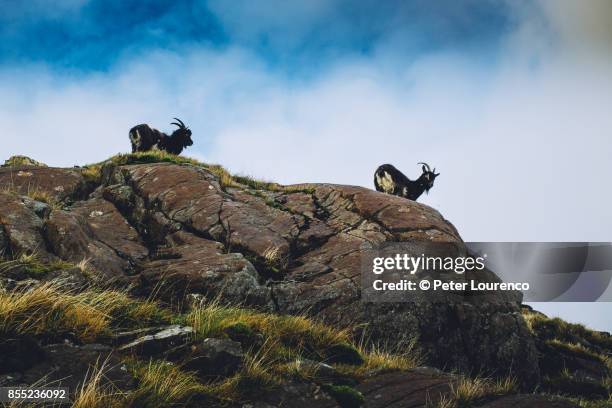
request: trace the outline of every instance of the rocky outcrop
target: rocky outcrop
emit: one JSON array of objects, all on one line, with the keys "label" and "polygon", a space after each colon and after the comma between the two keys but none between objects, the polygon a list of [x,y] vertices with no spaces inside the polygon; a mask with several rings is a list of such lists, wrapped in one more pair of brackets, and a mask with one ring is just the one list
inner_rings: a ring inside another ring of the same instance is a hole
[{"label": "rocky outcrop", "polygon": [[13,156],[6,160],[0,167],[48,167],[43,163],[39,162],[26,156],[16,155],[18,156]]},{"label": "rocky outcrop", "polygon": [[[97,279],[133,288],[134,293],[144,296],[154,294],[177,303],[191,293],[202,294],[244,304],[274,313],[310,314],[338,327],[357,327],[355,335],[366,335],[374,341],[399,345],[417,335],[430,364],[438,367],[498,375],[513,374],[525,382],[538,381],[539,371],[534,344],[520,313],[518,297],[467,297],[458,302],[439,297],[435,301],[373,304],[361,302],[360,262],[363,251],[386,242],[447,242],[456,254],[466,250],[457,230],[435,210],[425,205],[359,187],[326,184],[293,186],[269,190],[237,185],[227,186],[213,173],[202,166],[161,163],[116,166],[110,163],[103,167],[99,183],[93,186],[83,174],[83,170],[34,167],[0,169],[0,189],[13,191],[0,194],[0,244],[6,253],[35,252],[46,258],[78,262],[86,259]],[[35,209],[24,202],[30,186],[35,186],[55,198],[61,204],[49,212]],[[478,279],[495,280],[495,276],[486,271]]]}]

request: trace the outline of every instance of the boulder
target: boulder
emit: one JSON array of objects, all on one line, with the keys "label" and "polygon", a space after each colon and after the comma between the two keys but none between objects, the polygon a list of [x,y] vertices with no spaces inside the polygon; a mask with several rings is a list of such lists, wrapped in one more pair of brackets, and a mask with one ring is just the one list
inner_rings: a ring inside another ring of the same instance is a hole
[{"label": "boulder", "polygon": [[0,339],[0,374],[17,373],[25,371],[38,363],[45,357],[45,352],[35,339],[30,336],[25,336],[15,336],[5,337]]},{"label": "boulder", "polygon": [[206,338],[200,343],[196,343],[192,345],[188,353],[183,359],[182,366],[188,370],[197,372],[203,379],[213,379],[219,377],[227,377],[238,371],[243,364],[244,356],[240,343],[227,339]]},{"label": "boulder", "polygon": [[19,384],[33,384],[37,383],[50,384],[59,387],[68,387],[72,395],[89,379],[95,370],[102,370],[103,374],[100,386],[111,384],[122,390],[129,390],[134,388],[135,382],[124,364],[116,357],[111,348],[103,345],[93,344],[82,346],[77,346],[67,343],[47,345],[43,347],[43,354],[34,365],[13,375],[13,380],[6,386],[13,386]]},{"label": "boulder", "polygon": [[46,167],[14,166],[0,168],[0,191],[5,190],[9,190],[22,195],[28,195],[34,193],[44,194],[58,201],[73,200],[84,198],[88,193],[89,188],[79,169],[66,169]]},{"label": "boulder", "polygon": [[259,394],[254,402],[238,405],[242,408],[338,408],[340,407],[335,399],[323,390],[321,386],[312,383],[292,382],[288,382],[279,386],[272,392],[264,392]]},{"label": "boulder", "polygon": [[[0,169],[0,187],[16,177],[19,190],[32,182],[68,204],[45,215],[45,210],[29,207],[13,195],[0,195],[0,238],[13,251],[36,250],[48,258],[59,258],[76,263],[88,258],[93,280],[130,284],[136,294],[148,296],[154,293],[175,304],[186,304],[185,295],[193,294],[283,314],[310,314],[336,327],[356,327],[355,334],[391,346],[401,346],[407,339],[418,337],[429,364],[442,368],[516,376],[526,384],[538,383],[539,375],[536,348],[519,310],[520,296],[496,294],[484,296],[407,296],[403,302],[379,303],[363,302],[361,296],[361,260],[365,252],[385,243],[406,242],[416,246],[427,243],[445,243],[453,254],[465,253],[466,248],[456,228],[434,209],[422,204],[360,187],[326,184],[298,185],[285,189],[277,186],[273,191],[235,183],[230,187],[204,166],[150,163],[119,166],[111,164],[102,167],[101,185],[93,193],[81,187],[84,179],[79,169],[28,168],[19,176],[12,167]],[[480,281],[495,281],[495,274],[485,271],[474,278]]]},{"label": "boulder", "polygon": [[0,185],[0,239],[4,249],[14,254],[29,254],[36,253],[41,261],[49,261],[57,258],[49,252],[42,233],[44,222],[27,203],[33,201],[13,193],[3,192]]},{"label": "boulder", "polygon": [[128,275],[133,274],[139,262],[147,257],[148,251],[135,229],[131,227],[112,204],[105,200],[97,198],[75,203],[70,209],[53,211],[51,215],[45,224],[44,237],[51,250],[61,258],[74,263],[78,263],[84,260],[88,260],[88,267],[98,272],[100,279],[116,279],[120,280]]},{"label": "boulder", "polygon": [[223,245],[217,242],[199,237],[183,231],[179,231],[167,237],[168,246],[167,251],[172,253],[172,257],[164,257],[141,264],[143,271],[139,274],[136,289],[139,293],[147,294],[155,289],[159,296],[170,299],[178,297],[182,298],[191,293],[197,293],[208,295],[212,298],[222,294],[225,299],[239,303],[250,305],[258,305],[267,309],[272,309],[272,302],[269,288],[260,283],[260,277],[251,263],[241,253],[227,253]]},{"label": "boulder", "polygon": [[[364,397],[364,407],[375,408],[431,407],[442,401],[447,400],[447,405],[442,406],[455,406],[448,403],[454,399],[453,389],[457,387],[458,377],[452,374],[445,373],[434,369],[422,367],[402,372],[387,373],[374,375],[355,387]],[[579,408],[576,404],[566,399],[558,397],[532,394],[512,394],[510,395],[491,395],[476,400],[464,406],[483,408],[529,408],[533,407],[544,408]]]}]

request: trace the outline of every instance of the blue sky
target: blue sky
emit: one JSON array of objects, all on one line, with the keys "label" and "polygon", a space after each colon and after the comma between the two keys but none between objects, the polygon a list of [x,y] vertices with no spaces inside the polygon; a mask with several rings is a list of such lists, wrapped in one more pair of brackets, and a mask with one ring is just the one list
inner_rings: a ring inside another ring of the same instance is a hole
[{"label": "blue sky", "polygon": [[[371,186],[374,168],[389,161],[412,177],[418,174],[417,162],[427,161],[442,173],[429,195],[421,198],[455,224],[466,241],[612,241],[612,191],[601,187],[609,185],[612,121],[612,1],[591,0],[588,7],[574,0],[440,0],[436,1],[310,0],[159,1],[113,0],[0,0],[0,159],[22,153],[52,165],[67,166],[96,162],[129,149],[128,128],[142,122],[169,132],[171,117],[179,116],[194,130],[194,144],[186,154],[208,162],[217,162],[236,172],[285,183],[326,182]],[[610,331],[612,323],[606,304],[589,305],[541,305],[543,310]]]},{"label": "blue sky", "polygon": [[272,68],[292,75],[324,69],[331,62],[350,55],[373,56],[382,46],[392,48],[394,57],[409,59],[434,50],[447,49],[475,51],[474,55],[494,51],[496,44],[515,22],[506,2],[493,0],[456,2],[451,0],[430,1],[420,0],[411,2],[392,0],[384,2],[369,0],[355,2],[348,0],[286,2],[277,0],[251,1],[180,1],[62,0],[53,3],[41,1],[25,2],[4,0],[0,26],[1,54],[3,64],[43,63],[56,69],[71,69],[84,72],[112,70],[118,62],[158,49],[179,53],[186,49],[199,46],[221,51],[236,46],[249,49]]}]

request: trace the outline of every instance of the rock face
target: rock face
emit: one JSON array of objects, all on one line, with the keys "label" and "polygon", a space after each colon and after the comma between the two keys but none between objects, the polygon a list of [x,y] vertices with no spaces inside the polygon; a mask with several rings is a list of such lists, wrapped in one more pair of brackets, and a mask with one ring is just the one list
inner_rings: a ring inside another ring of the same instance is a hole
[{"label": "rock face", "polygon": [[[220,295],[223,299],[278,313],[314,315],[336,326],[358,326],[376,341],[400,345],[408,338],[418,337],[427,354],[428,363],[438,367],[503,375],[511,373],[526,381],[538,380],[539,372],[534,344],[520,313],[517,297],[464,298],[461,302],[447,302],[442,297],[438,302],[367,303],[361,302],[360,263],[363,250],[387,242],[446,242],[460,252],[466,250],[456,229],[435,210],[425,205],[359,187],[325,184],[296,186],[272,191],[247,187],[227,187],[212,173],[199,166],[158,163],[122,166],[108,165],[102,169],[101,183],[94,185],[87,182],[80,169],[34,168],[0,168],[0,189],[13,189],[16,193],[0,193],[0,249],[12,253],[37,251],[42,257],[78,262],[87,259],[92,270],[103,280],[132,285],[135,293],[145,296],[153,293],[177,302],[189,294]],[[64,203],[62,208],[47,212],[26,205],[23,196],[33,184]],[[491,273],[482,273],[481,280],[496,280]]]}]

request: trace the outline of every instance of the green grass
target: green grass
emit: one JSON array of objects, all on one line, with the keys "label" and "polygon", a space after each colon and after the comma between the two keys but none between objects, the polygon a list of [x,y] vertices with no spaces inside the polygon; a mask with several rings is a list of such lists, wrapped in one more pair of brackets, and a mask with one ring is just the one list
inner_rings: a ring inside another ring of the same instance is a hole
[{"label": "green grass", "polygon": [[359,408],[364,402],[364,397],[360,392],[349,386],[343,385],[326,385],[322,388],[335,399],[338,403],[341,408]]},{"label": "green grass", "polygon": [[0,275],[5,274],[11,274],[12,272],[21,273],[25,273],[28,277],[39,279],[49,273],[54,271],[70,269],[77,266],[71,263],[59,260],[48,263],[42,263],[36,253],[31,254],[23,254],[8,260],[0,259]]}]

